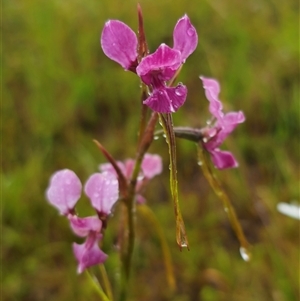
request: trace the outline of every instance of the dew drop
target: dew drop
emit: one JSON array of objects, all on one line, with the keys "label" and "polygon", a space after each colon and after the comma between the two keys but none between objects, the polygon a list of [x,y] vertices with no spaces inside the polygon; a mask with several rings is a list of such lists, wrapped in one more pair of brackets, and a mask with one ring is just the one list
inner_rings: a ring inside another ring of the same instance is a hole
[{"label": "dew drop", "polygon": [[[170,110],[171,112],[175,112],[175,109],[171,103],[170,105]],[[175,93],[176,93],[176,92],[175,91]],[[171,99],[171,101],[172,101],[172,100]]]},{"label": "dew drop", "polygon": [[188,247],[187,243],[183,242],[182,242],[180,246],[183,248],[187,248]]},{"label": "dew drop", "polygon": [[201,165],[202,167],[203,163],[202,161],[198,161],[197,163],[200,167]]},{"label": "dew drop", "polygon": [[195,29],[191,28],[190,27],[187,31],[188,36],[193,36],[195,33]]},{"label": "dew drop", "polygon": [[180,89],[176,89],[175,94],[178,96],[182,96],[183,94],[181,90]]},{"label": "dew drop", "polygon": [[212,124],[211,123],[211,120],[207,120],[206,123],[208,125]]},{"label": "dew drop", "polygon": [[153,136],[155,137],[152,139],[157,140],[159,139],[159,136]]},{"label": "dew drop", "polygon": [[204,144],[205,143],[209,142],[208,141],[208,140],[205,136],[203,139]]},{"label": "dew drop", "polygon": [[250,260],[250,255],[249,251],[245,248],[244,247],[240,247],[240,252],[241,256],[244,261],[249,262]]}]

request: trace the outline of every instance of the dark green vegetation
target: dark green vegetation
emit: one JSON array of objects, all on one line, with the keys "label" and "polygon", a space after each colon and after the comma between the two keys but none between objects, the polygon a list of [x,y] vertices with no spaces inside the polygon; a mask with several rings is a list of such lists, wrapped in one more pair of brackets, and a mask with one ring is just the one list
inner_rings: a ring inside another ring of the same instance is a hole
[{"label": "dark green vegetation", "polygon": [[[188,59],[179,77],[189,88],[188,101],[174,116],[174,124],[185,126],[203,126],[208,116],[207,103],[198,75],[217,77],[222,87],[221,97],[227,110],[243,110],[248,120],[234,132],[223,148],[231,148],[240,162],[240,169],[217,172],[235,207],[247,237],[252,244],[253,259],[250,263],[243,262],[239,254],[239,247],[220,203],[206,182],[197,164],[195,146],[189,142],[178,140],[179,193],[191,249],[180,253],[175,242],[175,224],[169,189],[167,147],[163,139],[156,140],[149,151],[164,156],[164,174],[151,182],[146,194],[149,206],[154,210],[164,229],[172,253],[177,282],[177,294],[172,300],[284,301],[295,300],[299,297],[299,222],[277,213],[275,205],[279,202],[299,201],[299,62],[298,1],[257,0],[251,1],[229,0],[198,1],[194,0],[166,1],[141,0],[149,48],[153,51],[162,41],[172,46],[172,32],[177,19],[187,12],[198,31],[199,43],[195,53]],[[110,18],[127,22],[133,29],[137,28],[136,1],[98,1],[92,0],[62,1],[12,0],[3,2],[3,52],[2,150],[2,226],[3,300],[97,300],[97,296],[85,275],[76,276],[76,263],[71,250],[71,242],[80,240],[73,235],[66,220],[58,215],[56,210],[47,204],[44,194],[50,176],[56,169],[71,168],[84,182],[104,159],[92,142],[95,137],[119,160],[134,156],[139,112],[139,80],[131,73],[125,72],[115,63],[106,58],[99,46],[99,36],[105,21]],[[134,260],[135,273],[132,280],[132,300],[169,300],[164,295],[166,283],[160,248],[156,234],[146,221],[137,218],[138,231]],[[110,255],[105,265],[114,286],[117,276],[118,255],[113,245],[117,231],[119,218],[115,216],[110,221],[103,247],[104,251]],[[79,212],[83,216],[91,213],[85,196],[79,203]]]}]

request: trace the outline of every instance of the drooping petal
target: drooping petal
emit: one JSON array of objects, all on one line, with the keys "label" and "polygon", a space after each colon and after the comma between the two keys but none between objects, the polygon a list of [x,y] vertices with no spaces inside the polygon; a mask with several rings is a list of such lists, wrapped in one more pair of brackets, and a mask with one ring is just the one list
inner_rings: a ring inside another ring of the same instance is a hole
[{"label": "drooping petal", "polygon": [[175,26],[173,34],[173,45],[174,43],[173,49],[177,50],[181,52],[181,62],[183,63],[190,54],[193,53],[197,46],[198,42],[198,36],[196,30],[192,24],[191,24],[190,20],[187,15],[186,15],[179,19],[176,25]]},{"label": "drooping petal", "polygon": [[96,209],[98,213],[109,215],[113,206],[118,199],[119,195],[119,190],[117,177],[111,173],[96,173],[91,175],[87,181],[84,188],[86,195],[90,198],[92,206]]},{"label": "drooping petal", "polygon": [[88,235],[90,231],[97,232],[98,234],[101,230],[102,226],[102,221],[96,216],[92,216],[83,218],[77,217],[79,216],[69,214],[68,216],[69,222],[70,220],[70,225],[72,229],[75,234],[81,237],[84,237]]},{"label": "drooping petal", "polygon": [[85,269],[94,265],[103,263],[107,258],[108,256],[99,248],[98,243],[102,236],[95,233],[91,232],[87,238],[84,244],[81,244],[73,243],[73,252],[78,262],[78,266],[77,271],[80,275]]},{"label": "drooping petal", "polygon": [[187,90],[186,86],[180,84],[176,87],[166,87],[163,89],[157,89],[153,91],[153,92],[143,103],[150,107],[153,111],[155,111],[159,113],[172,113],[177,111],[184,103],[186,99],[187,94]]},{"label": "drooping petal", "polygon": [[136,70],[137,73],[141,78],[145,84],[150,85],[155,85],[154,81],[156,78],[160,82],[166,81],[171,79],[179,67],[181,63],[181,53],[178,51],[171,48],[165,44],[161,44],[157,50],[154,53],[147,56],[142,59]]},{"label": "drooping petal", "polygon": [[110,20],[106,22],[101,36],[101,46],[105,54],[111,59],[115,61],[121,65],[124,69],[134,71],[137,64],[136,62],[137,56],[137,49],[138,41],[136,35],[131,28],[124,23],[117,20]]},{"label": "drooping petal", "polygon": [[232,153],[228,151],[223,151],[219,149],[215,149],[212,151],[210,151],[210,156],[211,154],[212,161],[215,167],[219,169],[233,168],[238,167],[238,163]]},{"label": "drooping petal", "polygon": [[237,125],[244,122],[245,121],[245,117],[242,111],[237,111],[239,112],[230,112],[225,114],[223,118],[223,129],[227,132],[229,133],[233,131]]},{"label": "drooping petal", "polygon": [[74,209],[75,206],[81,195],[82,185],[79,179],[76,174],[72,171],[68,169],[64,169],[56,172],[51,177],[49,186],[46,192],[47,200],[60,211],[60,213],[65,215]]},{"label": "drooping petal", "polygon": [[142,169],[143,173],[146,178],[150,179],[159,174],[162,172],[162,158],[158,155],[149,154],[145,154],[144,158],[142,162]]},{"label": "drooping petal", "polygon": [[220,100],[219,101],[218,96],[220,92],[220,87],[219,82],[215,80],[210,78],[206,78],[202,76],[200,76],[201,81],[202,80],[205,91],[206,98],[208,99],[210,103],[209,106],[209,110],[212,115],[218,119],[222,119],[223,115],[222,110],[222,104]]}]

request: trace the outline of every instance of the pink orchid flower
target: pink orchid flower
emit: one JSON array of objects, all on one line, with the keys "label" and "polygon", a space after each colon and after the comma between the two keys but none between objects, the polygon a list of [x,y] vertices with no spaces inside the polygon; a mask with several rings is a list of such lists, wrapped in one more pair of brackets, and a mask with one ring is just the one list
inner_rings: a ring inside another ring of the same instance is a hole
[{"label": "pink orchid flower", "polygon": [[196,31],[186,14],[176,23],[173,33],[173,49],[165,44],[161,44],[155,52],[143,58],[139,64],[137,62],[137,49],[138,41],[136,36],[132,29],[125,24],[117,20],[111,20],[106,23],[102,32],[101,39],[101,45],[104,52],[109,58],[117,62],[126,70],[130,70],[136,73],[144,83],[152,88],[152,94],[143,102],[154,111],[161,113],[167,113],[176,112],[185,102],[187,95],[187,88],[183,84],[179,84],[175,87],[168,87],[166,82],[172,79],[179,67],[184,63],[188,56],[194,52],[198,42],[198,36]]},{"label": "pink orchid flower", "polygon": [[236,112],[223,113],[223,107],[221,102],[218,98],[220,91],[220,87],[219,82],[215,80],[210,78],[206,78],[201,76],[200,79],[202,80],[204,89],[205,89],[205,94],[209,102],[209,110],[212,115],[215,119],[215,122],[207,128],[207,136],[203,140],[203,144],[206,149],[210,154],[213,162],[216,168],[220,169],[233,168],[238,166],[238,163],[232,153],[228,151],[219,150],[219,146],[223,143],[226,138],[235,128],[239,123],[245,122],[245,117],[242,111]]}]

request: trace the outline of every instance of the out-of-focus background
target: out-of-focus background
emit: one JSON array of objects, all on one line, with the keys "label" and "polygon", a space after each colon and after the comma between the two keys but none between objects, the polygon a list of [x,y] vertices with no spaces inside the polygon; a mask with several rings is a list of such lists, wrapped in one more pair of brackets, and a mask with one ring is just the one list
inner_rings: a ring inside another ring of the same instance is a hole
[{"label": "out-of-focus background", "polygon": [[[190,89],[186,103],[174,116],[174,124],[184,126],[203,126],[209,116],[207,102],[198,75],[204,75],[218,79],[221,85],[221,96],[226,110],[243,110],[248,120],[240,125],[222,148],[232,150],[238,159],[241,168],[216,172],[234,205],[248,239],[252,245],[252,261],[244,262],[239,253],[239,247],[220,202],[209,187],[197,164],[195,145],[178,139],[178,162],[179,190],[182,210],[188,233],[191,250],[179,252],[175,242],[175,224],[169,189],[167,145],[162,137],[153,143],[149,152],[160,154],[164,159],[164,173],[150,183],[145,197],[161,223],[172,254],[178,290],[171,300],[289,301],[299,299],[299,222],[275,211],[277,202],[299,202],[299,1],[256,0],[250,1],[228,0],[197,0],[159,1],[141,0],[149,49],[153,51],[163,42],[171,46],[173,28],[179,18],[186,12],[199,33],[199,43],[195,52],[186,62],[178,79]],[[81,0],[71,1],[10,0],[3,3],[3,45],[2,140],[2,270],[3,300],[97,300],[97,296],[85,274],[77,276],[76,263],[71,250],[71,243],[83,241],[73,235],[65,218],[61,217],[45,200],[45,191],[51,174],[58,169],[67,168],[74,170],[84,182],[105,160],[92,141],[96,137],[119,161],[135,155],[139,114],[139,79],[132,73],[123,71],[119,65],[105,57],[99,45],[100,34],[106,19],[118,19],[137,29],[136,1]],[[130,300],[169,300],[164,292],[167,285],[159,241],[154,229],[145,220],[138,217],[137,222],[138,229]],[[102,249],[110,255],[105,265],[114,287],[118,278],[118,254],[114,246],[119,219],[111,218]],[[84,195],[77,208],[82,216],[93,213]]]}]

